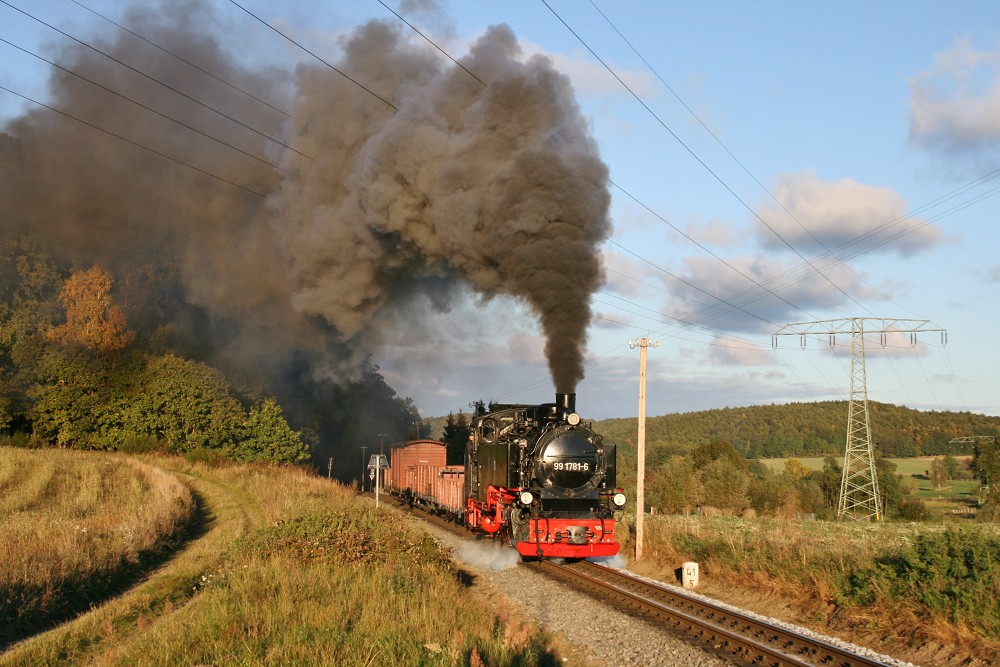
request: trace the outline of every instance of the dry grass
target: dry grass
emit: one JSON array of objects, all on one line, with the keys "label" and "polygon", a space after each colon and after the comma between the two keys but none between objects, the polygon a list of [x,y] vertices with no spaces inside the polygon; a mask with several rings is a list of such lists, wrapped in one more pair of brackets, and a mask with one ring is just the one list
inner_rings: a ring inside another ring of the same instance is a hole
[{"label": "dry grass", "polygon": [[98,609],[0,655],[0,665],[96,664],[107,665],[245,664],[362,665],[401,664],[454,665],[557,665],[544,635],[473,596],[438,545],[391,512],[375,510],[373,502],[336,483],[295,468],[258,465],[207,466],[176,459],[144,459],[187,480],[203,500],[209,519],[205,532],[142,585]]},{"label": "dry grass", "polygon": [[155,554],[160,552],[182,532],[195,508],[191,492],[177,478],[156,467],[133,460],[64,450],[33,450],[0,448],[0,561],[0,646],[82,609],[116,591]]},{"label": "dry grass", "polygon": [[[668,573],[688,559],[700,562],[704,578],[717,583],[718,589],[755,590],[765,599],[788,601],[796,611],[791,615],[816,619],[820,625],[865,632],[906,645],[929,643],[949,645],[984,660],[1000,658],[1000,636],[996,635],[996,620],[982,617],[995,615],[995,607],[981,606],[981,613],[961,616],[960,595],[974,595],[986,600],[996,599],[993,569],[982,571],[982,590],[975,589],[978,574],[967,568],[962,570],[963,580],[944,581],[941,598],[950,598],[955,607],[931,608],[917,597],[928,590],[903,591],[893,595],[859,594],[859,586],[873,580],[877,588],[882,580],[877,577],[912,555],[914,544],[930,541],[933,545],[957,529],[939,524],[880,524],[853,522],[843,523],[755,518],[656,516],[646,519],[644,560],[657,563],[660,570]],[[962,525],[960,535],[965,535],[969,544],[979,545],[1000,538],[1000,525]],[[940,554],[942,573],[949,565],[951,556],[943,548]],[[924,586],[914,578],[914,590]],[[920,576],[915,560],[913,577]]]}]

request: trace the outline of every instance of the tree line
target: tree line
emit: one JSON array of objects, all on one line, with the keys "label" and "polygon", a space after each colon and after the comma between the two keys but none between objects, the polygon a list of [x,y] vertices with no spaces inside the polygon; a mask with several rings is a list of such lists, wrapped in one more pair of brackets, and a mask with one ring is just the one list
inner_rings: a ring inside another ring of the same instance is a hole
[{"label": "tree line", "polygon": [[[729,442],[717,440],[696,447],[686,455],[674,454],[647,472],[648,485],[647,500],[650,506],[670,514],[690,514],[708,510],[737,516],[751,510],[758,516],[795,517],[806,515],[828,520],[836,517],[842,481],[841,459],[827,455],[820,470],[811,470],[796,458],[788,459],[781,470],[773,470],[763,465],[760,460],[743,458]],[[875,468],[881,503],[879,510],[882,516],[910,521],[927,520],[932,516],[922,501],[912,496],[894,462],[877,456]],[[933,462],[942,483],[948,479],[957,479],[966,473],[958,459],[949,455],[937,459]]]},{"label": "tree line", "polygon": [[[822,470],[811,470],[795,457],[788,457],[782,470],[772,470],[756,458],[748,458],[729,440],[718,438],[682,446],[676,444],[666,445],[661,441],[647,442],[646,473],[646,504],[666,513],[681,514],[711,511],[727,514],[742,514],[750,510],[760,516],[792,516],[811,515],[821,519],[833,519],[836,515],[842,479],[843,442],[839,443],[840,451],[820,451],[825,456]],[[976,515],[979,520],[1000,522],[1000,443],[996,437],[985,437],[950,447],[955,452],[941,454],[928,463],[928,478],[934,488],[941,488],[951,479],[978,479],[982,487],[984,502]],[[875,468],[882,504],[882,516],[910,521],[930,519],[930,511],[921,500],[913,496],[894,462],[875,451]],[[619,484],[635,489],[636,451],[633,432],[625,435],[612,428],[603,430],[604,437],[618,445]],[[972,454],[971,460],[959,460],[958,454]],[[692,413],[688,418],[693,421],[704,413]],[[601,421],[599,431],[608,423]]]}]

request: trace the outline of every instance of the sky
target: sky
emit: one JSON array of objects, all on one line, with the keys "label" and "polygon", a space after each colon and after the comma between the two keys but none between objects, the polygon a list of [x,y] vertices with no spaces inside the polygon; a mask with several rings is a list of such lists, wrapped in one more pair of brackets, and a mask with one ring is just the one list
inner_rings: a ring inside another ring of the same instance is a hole
[{"label": "sky", "polygon": [[[296,63],[337,62],[346,36],[369,20],[386,21],[459,61],[490,26],[506,23],[517,37],[524,59],[545,56],[569,79],[609,176],[611,234],[599,247],[605,282],[592,296],[583,379],[577,387],[577,410],[587,418],[631,417],[638,413],[640,350],[629,342],[648,338],[646,411],[649,416],[716,408],[847,399],[852,389],[852,318],[862,318],[867,398],[923,410],[959,410],[1000,416],[1000,356],[987,332],[1000,329],[1000,196],[1000,4],[991,0],[954,2],[611,2],[607,0],[508,0],[502,3],[356,0],[349,3],[241,0],[241,6],[296,40],[296,47],[231,2],[209,2],[227,28],[223,46],[245,65],[293,69]],[[554,399],[538,318],[527,305],[509,297],[480,298],[471,288],[439,311],[429,308],[414,322],[398,322],[372,354],[387,382],[429,417],[463,411],[475,400],[538,403]],[[126,3],[101,0],[2,0],[0,15],[0,86],[45,103],[49,66],[9,44],[40,54],[68,39],[25,13],[75,36],[111,35],[116,29],[89,9],[127,25]],[[0,126],[35,105],[0,89]]]}]

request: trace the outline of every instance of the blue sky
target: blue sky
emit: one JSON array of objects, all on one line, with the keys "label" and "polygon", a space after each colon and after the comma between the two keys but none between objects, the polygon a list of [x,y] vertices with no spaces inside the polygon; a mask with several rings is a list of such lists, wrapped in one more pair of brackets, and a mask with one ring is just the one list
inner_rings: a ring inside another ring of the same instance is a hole
[{"label": "blue sky", "polygon": [[[1000,358],[987,333],[998,329],[1000,171],[1000,4],[991,1],[846,3],[638,2],[546,0],[432,3],[385,1],[453,57],[461,57],[490,24],[506,23],[515,31],[525,55],[546,54],[570,79],[612,179],[612,239],[601,247],[607,283],[594,297],[585,378],[577,390],[579,411],[591,419],[636,415],[639,354],[627,342],[646,335],[660,344],[649,351],[647,415],[734,406],[848,398],[851,336],[810,337],[803,350],[798,337],[782,337],[772,349],[772,334],[785,324],[856,317],[926,320],[947,331],[947,346],[936,333],[888,336],[885,348],[876,334],[866,338],[868,398],[923,409],[1000,413]],[[389,382],[430,417],[460,410],[478,398],[521,403],[551,401],[552,390],[537,322],[527,307],[502,297],[483,304],[471,293],[466,300],[388,336],[373,356]],[[247,1],[241,4],[328,61],[337,61],[342,37],[367,20],[399,21],[376,0],[332,3]],[[228,2],[213,2],[230,52],[247,64],[288,67],[311,59]],[[10,0],[11,4],[75,36],[110,35],[116,30],[71,0]],[[45,102],[47,69],[34,59],[0,43],[0,85]],[[0,37],[38,53],[66,38],[0,4]],[[126,24],[125,3],[81,0],[82,4]],[[0,120],[9,120],[31,105],[0,90]]]}]

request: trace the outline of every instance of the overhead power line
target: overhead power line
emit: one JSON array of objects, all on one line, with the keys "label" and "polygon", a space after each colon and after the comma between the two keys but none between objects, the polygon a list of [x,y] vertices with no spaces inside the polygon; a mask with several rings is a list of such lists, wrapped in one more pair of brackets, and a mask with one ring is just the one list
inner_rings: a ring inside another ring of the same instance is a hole
[{"label": "overhead power line", "polygon": [[396,106],[340,69],[330,63],[289,36],[261,18],[249,10],[233,0],[228,0],[235,6],[306,53],[373,96],[395,111],[399,110]]},{"label": "overhead power line", "polygon": [[[827,250],[825,244],[788,209],[749,169],[732,151],[721,139],[665,80],[659,73],[642,55],[602,10],[595,4],[594,0],[590,0],[590,3],[595,9],[621,38],[644,64],[683,107],[712,138],[732,159],[782,210],[791,219],[823,249]],[[880,294],[883,294],[869,283],[849,266],[847,268],[860,280]]]},{"label": "overhead power line", "polygon": [[209,77],[238,92],[252,99],[284,116],[289,117],[289,113],[273,105],[251,93],[214,74],[193,62],[156,43],[136,32],[76,0],[71,0],[75,4],[159,50],[186,64]]},{"label": "overhead power line", "polygon": [[800,307],[792,303],[742,271],[678,228],[667,220],[613,181],[608,180],[623,193],[652,215],[666,224],[672,229],[708,254],[715,259],[744,278],[794,309],[806,314],[810,314]]},{"label": "overhead power line", "polygon": [[540,0],[546,7],[566,28],[600,63],[678,143],[728,192],[756,219],[787,247],[811,267],[832,286],[847,298],[861,307],[867,309],[820,270],[785,239],[769,224],[743,199],[699,156],[655,113],[652,109],[590,46],[549,4],[546,0]]},{"label": "overhead power line", "polygon": [[230,180],[157,150],[110,131],[25,95],[4,86],[0,85],[0,89],[17,96],[25,100],[66,117],[108,135],[198,172],[225,183],[229,184],[257,197],[264,198],[266,195]]},{"label": "overhead power line", "polygon": [[283,171],[280,166],[250,153],[231,144],[141,103],[134,99],[116,91],[44,57],[7,40],[0,37],[0,42],[7,44],[56,68],[93,85],[105,91],[129,102],[141,108],[213,141],[280,171]]},{"label": "overhead power line", "polygon": [[777,324],[763,317],[748,311],[734,303],[713,294],[677,275],[670,272],[649,260],[626,248],[624,246],[608,237],[606,241],[654,268],[676,280],[728,306],[732,309],[741,312],[750,317],[765,323],[777,326]]},{"label": "overhead power line", "polygon": [[36,22],[62,35],[88,49],[97,53],[146,79],[151,81],[200,106],[258,135],[267,140],[283,147],[303,157],[311,160],[311,157],[251,126],[169,85],[115,57],[72,35],[42,20],[4,0],[0,0],[0,4],[5,5]]}]

